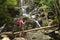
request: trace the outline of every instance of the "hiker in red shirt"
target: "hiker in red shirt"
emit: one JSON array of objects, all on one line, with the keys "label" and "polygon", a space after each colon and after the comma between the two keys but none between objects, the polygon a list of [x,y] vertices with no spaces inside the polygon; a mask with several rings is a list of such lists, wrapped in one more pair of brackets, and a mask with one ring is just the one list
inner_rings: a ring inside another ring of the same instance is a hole
[{"label": "hiker in red shirt", "polygon": [[19,27],[17,27],[20,32],[20,36],[21,36],[23,32],[20,31],[24,31],[23,23],[24,25],[24,23],[22,19],[18,19],[16,22],[16,25]]},{"label": "hiker in red shirt", "polygon": [[22,19],[18,19],[16,22],[17,27],[18,25],[19,30],[22,30],[22,27],[24,23]]},{"label": "hiker in red shirt", "polygon": [[21,27],[24,23],[23,24],[23,20],[17,20],[16,25],[17,23],[17,26]]}]

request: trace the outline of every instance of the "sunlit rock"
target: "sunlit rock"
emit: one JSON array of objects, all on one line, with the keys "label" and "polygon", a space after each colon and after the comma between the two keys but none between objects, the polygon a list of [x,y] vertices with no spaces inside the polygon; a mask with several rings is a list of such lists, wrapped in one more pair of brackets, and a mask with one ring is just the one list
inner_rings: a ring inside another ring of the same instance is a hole
[{"label": "sunlit rock", "polygon": [[17,37],[19,38],[15,38],[12,40],[25,40],[25,38],[21,37]]},{"label": "sunlit rock", "polygon": [[2,37],[2,40],[10,40],[8,36],[7,38],[7,35],[2,35],[3,39]]},{"label": "sunlit rock", "polygon": [[54,32],[58,34],[60,32],[56,31]]}]

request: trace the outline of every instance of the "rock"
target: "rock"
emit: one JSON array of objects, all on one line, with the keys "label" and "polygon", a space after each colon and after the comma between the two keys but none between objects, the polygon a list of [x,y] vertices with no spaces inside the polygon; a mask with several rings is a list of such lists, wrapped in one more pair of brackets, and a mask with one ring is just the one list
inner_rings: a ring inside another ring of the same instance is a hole
[{"label": "rock", "polygon": [[8,37],[4,37],[2,40],[10,40]]},{"label": "rock", "polygon": [[56,31],[54,32],[57,34],[60,32]]},{"label": "rock", "polygon": [[2,35],[3,39],[2,37],[2,40],[10,40],[8,36],[7,38],[7,35]]},{"label": "rock", "polygon": [[12,39],[14,40],[25,40],[25,38],[21,37],[17,37],[17,38]]},{"label": "rock", "polygon": [[28,32],[27,35],[27,40],[47,40],[51,39],[51,37],[47,35],[46,35],[40,31],[36,31],[38,32]]}]

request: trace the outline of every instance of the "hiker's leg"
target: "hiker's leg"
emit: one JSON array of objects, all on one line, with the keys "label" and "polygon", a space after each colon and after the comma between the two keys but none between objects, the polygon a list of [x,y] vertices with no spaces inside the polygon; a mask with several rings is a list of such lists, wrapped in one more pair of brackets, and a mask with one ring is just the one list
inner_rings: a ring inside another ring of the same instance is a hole
[{"label": "hiker's leg", "polygon": [[19,26],[19,32],[20,30],[19,35],[20,36],[22,36],[22,26]]}]

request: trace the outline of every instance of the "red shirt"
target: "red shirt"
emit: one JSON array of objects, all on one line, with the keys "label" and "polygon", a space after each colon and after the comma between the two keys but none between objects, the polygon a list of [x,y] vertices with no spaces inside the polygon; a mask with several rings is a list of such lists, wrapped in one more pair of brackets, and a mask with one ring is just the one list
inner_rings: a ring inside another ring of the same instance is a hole
[{"label": "red shirt", "polygon": [[24,20],[17,20],[16,24],[19,26],[22,26],[24,24],[23,21]]}]

